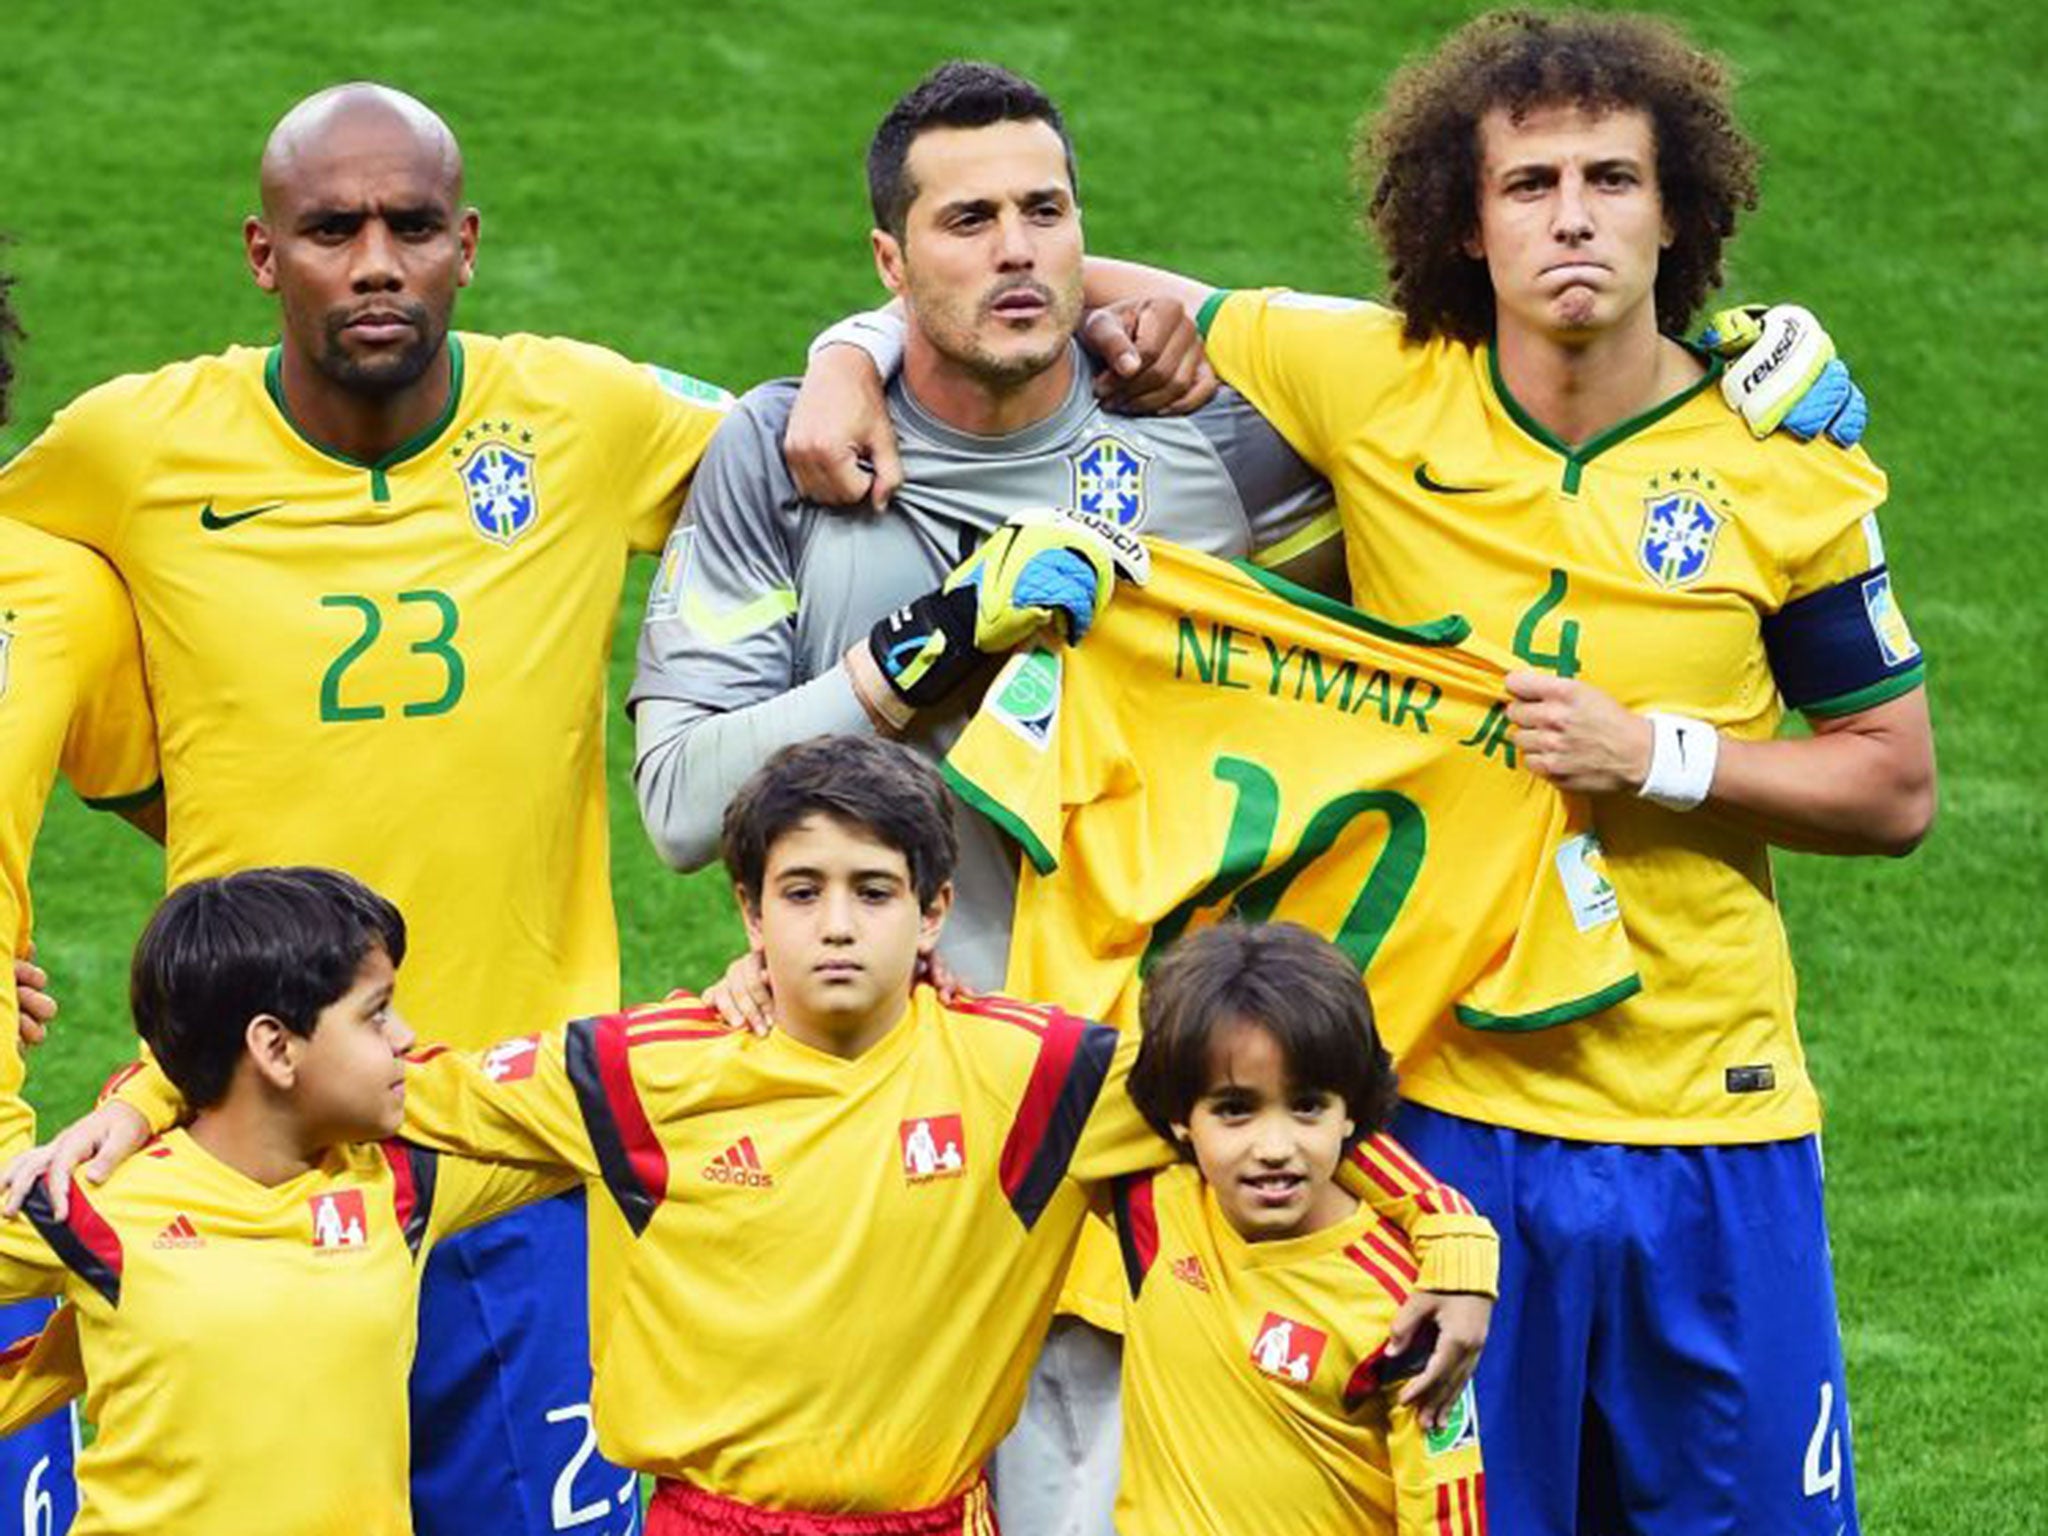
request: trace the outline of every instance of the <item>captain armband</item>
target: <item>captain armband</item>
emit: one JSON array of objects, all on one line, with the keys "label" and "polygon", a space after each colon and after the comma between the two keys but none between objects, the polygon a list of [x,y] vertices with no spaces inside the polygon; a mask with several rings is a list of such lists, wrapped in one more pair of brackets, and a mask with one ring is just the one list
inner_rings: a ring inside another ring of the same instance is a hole
[{"label": "captain armband", "polygon": [[1810,715],[1836,716],[1854,713],[1906,693],[1923,682],[1926,662],[1893,595],[1888,567],[1880,564],[1862,575],[1807,594],[1762,619],[1761,631],[1774,680],[1788,705]]},{"label": "captain armband", "polygon": [[1704,801],[1711,790],[1721,738],[1712,726],[1696,718],[1654,711],[1647,716],[1653,727],[1653,750],[1648,774],[1637,792],[1639,797],[1675,811],[1691,811]]},{"label": "captain armband", "polygon": [[900,369],[905,351],[906,324],[902,316],[886,308],[851,315],[836,322],[817,335],[809,345],[807,356],[814,360],[824,350],[835,345],[851,345],[868,354],[882,380],[887,381]]}]

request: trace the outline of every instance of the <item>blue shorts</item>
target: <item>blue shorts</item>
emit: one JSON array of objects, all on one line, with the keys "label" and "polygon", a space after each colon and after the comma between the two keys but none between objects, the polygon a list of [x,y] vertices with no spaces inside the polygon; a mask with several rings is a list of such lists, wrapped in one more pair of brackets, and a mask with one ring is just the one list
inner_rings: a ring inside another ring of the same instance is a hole
[{"label": "blue shorts", "polygon": [[[75,1405],[69,1406],[0,1441],[0,1530],[12,1530],[19,1510],[20,1528],[30,1536],[60,1536],[69,1529],[78,1509],[74,1462],[77,1440]],[[33,1300],[0,1306],[0,1349],[35,1336],[56,1308],[49,1300]]]},{"label": "blue shorts", "polygon": [[443,1242],[431,1253],[422,1286],[418,1349],[411,1381],[413,1522],[418,1536],[553,1536],[637,1536],[641,1521],[638,1479],[598,1457],[590,1409],[587,1248],[584,1196],[576,1191],[520,1210]]},{"label": "blue shorts", "polygon": [[1497,1226],[1502,1239],[1501,1297],[1478,1373],[1478,1407],[1492,1529],[1502,1536],[1858,1536],[1843,1363],[1823,1208],[1818,1139],[1744,1145],[1673,1147],[1576,1143],[1465,1120],[1409,1104],[1399,1111],[1393,1130],[1438,1178],[1455,1185]]}]

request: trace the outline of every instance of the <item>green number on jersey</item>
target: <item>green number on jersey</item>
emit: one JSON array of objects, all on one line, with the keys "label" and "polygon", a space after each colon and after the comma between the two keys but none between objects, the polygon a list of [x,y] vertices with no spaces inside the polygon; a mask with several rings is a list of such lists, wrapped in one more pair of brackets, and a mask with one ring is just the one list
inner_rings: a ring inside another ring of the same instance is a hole
[{"label": "green number on jersey", "polygon": [[1269,869],[1280,806],[1279,782],[1267,769],[1246,759],[1224,755],[1213,764],[1214,776],[1237,791],[1216,875],[1156,924],[1141,964],[1141,970],[1185,931],[1198,911],[1229,899],[1229,915],[1251,922],[1267,922],[1289,889],[1329,852],[1353,821],[1366,814],[1383,814],[1389,823],[1386,842],[1333,939],[1362,972],[1367,969],[1419,876],[1427,844],[1426,817],[1419,806],[1397,791],[1360,789],[1330,799],[1312,814],[1294,851]]},{"label": "green number on jersey", "polygon": [[1545,592],[1522,615],[1516,627],[1513,640],[1513,652],[1533,666],[1549,670],[1564,678],[1574,677],[1580,670],[1577,647],[1580,631],[1579,621],[1568,619],[1560,621],[1556,651],[1537,650],[1536,633],[1538,625],[1565,600],[1568,590],[1568,579],[1563,569],[1553,569]]},{"label": "green number on jersey", "polygon": [[[348,610],[360,616],[361,629],[326,668],[321,681],[319,711],[322,722],[338,723],[385,718],[387,708],[381,703],[343,704],[341,696],[344,676],[355,663],[375,646],[384,629],[384,615],[375,599],[355,594],[337,594],[320,597],[320,606]],[[452,643],[459,627],[459,609],[450,595],[430,588],[397,594],[397,605],[425,605],[435,610],[438,628],[430,637],[408,643],[410,652],[435,657],[445,670],[442,691],[432,699],[403,703],[401,713],[407,717],[428,717],[447,713],[461,700],[466,686],[466,666],[460,653]]]}]

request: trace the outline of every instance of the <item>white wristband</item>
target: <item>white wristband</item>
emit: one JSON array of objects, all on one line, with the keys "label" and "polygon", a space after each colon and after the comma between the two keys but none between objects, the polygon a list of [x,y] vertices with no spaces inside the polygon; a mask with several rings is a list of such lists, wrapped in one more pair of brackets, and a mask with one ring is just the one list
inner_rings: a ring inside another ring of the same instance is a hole
[{"label": "white wristband", "polygon": [[810,343],[807,356],[814,360],[826,348],[836,345],[853,345],[867,354],[885,383],[895,375],[902,363],[905,347],[906,324],[901,316],[889,309],[878,309],[849,316],[826,328]]},{"label": "white wristband", "polygon": [[1703,721],[1681,715],[1653,712],[1648,715],[1653,728],[1653,746],[1649,772],[1637,795],[1673,811],[1689,811],[1707,799],[1716,769],[1720,739],[1718,733]]}]

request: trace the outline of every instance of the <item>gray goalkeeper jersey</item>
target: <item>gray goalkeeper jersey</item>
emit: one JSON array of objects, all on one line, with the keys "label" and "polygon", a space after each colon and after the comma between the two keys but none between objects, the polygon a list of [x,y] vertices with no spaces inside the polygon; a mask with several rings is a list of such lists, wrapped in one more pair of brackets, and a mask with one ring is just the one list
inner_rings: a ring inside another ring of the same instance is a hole
[{"label": "gray goalkeeper jersey", "polygon": [[[1127,527],[1224,557],[1332,553],[1337,532],[1329,489],[1241,397],[1228,391],[1188,418],[1127,418],[1102,412],[1092,396],[1093,366],[1078,349],[1073,390],[1051,417],[1011,435],[983,438],[938,422],[896,380],[887,393],[906,478],[887,513],[819,507],[799,498],[780,448],[797,387],[791,380],[765,384],[744,396],[707,448],[650,597],[629,704],[636,730],[635,788],[644,823],[665,860],[690,870],[716,860],[722,811],[739,784],[780,746],[827,732],[873,732],[840,661],[882,616],[931,589],[996,526],[1018,510],[1068,505],[1114,517]],[[1015,846],[977,813],[955,805],[962,852],[941,953],[971,987],[1000,987],[1006,965],[1018,860]],[[916,718],[903,739],[937,762],[978,702],[985,678]]]}]

